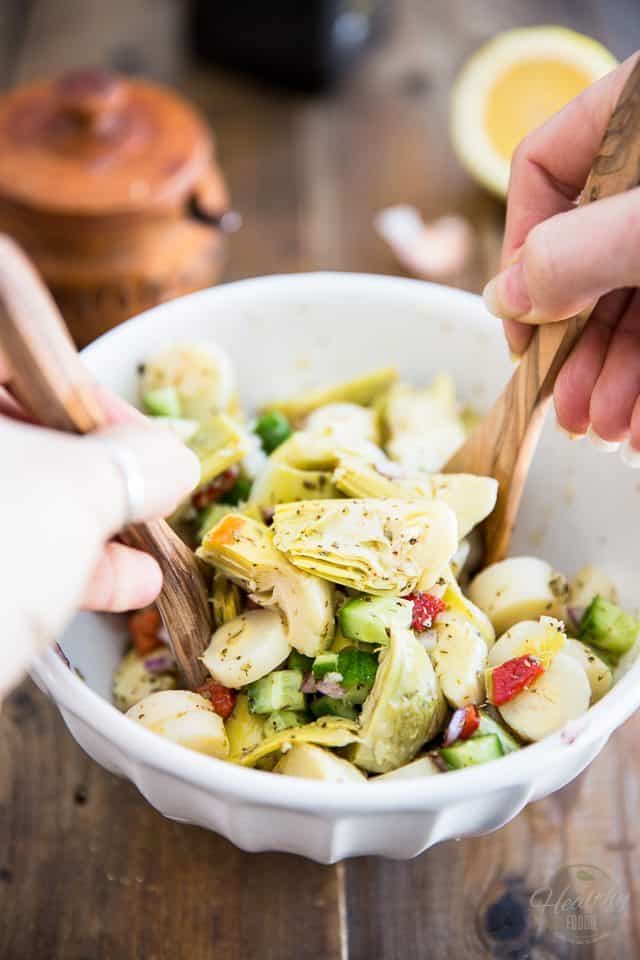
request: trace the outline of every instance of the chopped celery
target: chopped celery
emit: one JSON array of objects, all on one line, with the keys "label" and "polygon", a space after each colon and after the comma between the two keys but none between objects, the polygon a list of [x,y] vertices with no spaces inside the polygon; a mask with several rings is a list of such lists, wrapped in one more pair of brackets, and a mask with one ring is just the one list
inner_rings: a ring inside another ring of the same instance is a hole
[{"label": "chopped celery", "polygon": [[329,673],[338,671],[338,654],[331,652],[324,652],[317,655],[313,662],[312,669],[314,678],[321,678]]}]

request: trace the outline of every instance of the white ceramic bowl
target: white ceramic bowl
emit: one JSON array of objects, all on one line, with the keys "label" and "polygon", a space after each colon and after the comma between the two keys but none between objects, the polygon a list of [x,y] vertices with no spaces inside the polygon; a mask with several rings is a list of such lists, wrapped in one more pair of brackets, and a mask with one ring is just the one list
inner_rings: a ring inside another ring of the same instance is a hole
[{"label": "white ceramic bowl", "polygon": [[[149,802],[166,816],[212,829],[248,851],[276,850],[297,853],[325,863],[368,853],[408,859],[443,839],[493,831],[514,817],[527,803],[553,792],[576,776],[603,747],[611,733],[640,704],[640,661],[586,716],[552,737],[493,763],[422,780],[336,785],[244,769],[194,753],[160,738],[125,718],[109,702],[112,673],[126,641],[123,619],[82,614],[72,623],[62,645],[87,682],[83,682],[51,651],[34,667],[34,678],[54,698],[73,737],[100,765],[133,781]],[[151,310],[106,335],[83,352],[88,365],[102,382],[133,400],[137,364],[165,344],[191,338],[216,340],[230,352],[238,374],[242,398],[250,406],[315,383],[332,382],[383,364],[396,363],[404,376],[421,383],[443,368],[454,373],[462,397],[482,407],[490,404],[511,370],[498,323],[486,313],[478,298],[455,290],[403,279],[350,274],[309,274],[248,280],[201,292]],[[588,561],[601,563],[617,580],[624,603],[634,606],[634,572],[640,567],[638,474],[589,446],[562,437],[549,421],[528,484],[512,552],[538,553],[569,574]]]}]

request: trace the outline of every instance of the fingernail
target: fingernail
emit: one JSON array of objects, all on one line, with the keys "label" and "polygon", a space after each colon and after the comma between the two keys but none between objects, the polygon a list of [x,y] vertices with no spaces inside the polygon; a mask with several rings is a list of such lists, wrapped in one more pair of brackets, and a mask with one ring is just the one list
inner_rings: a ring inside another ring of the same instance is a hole
[{"label": "fingernail", "polygon": [[518,353],[511,349],[509,352],[510,359],[513,365],[517,366],[520,362],[521,358],[521,354]]},{"label": "fingernail", "polygon": [[578,433],[574,433],[565,429],[561,424],[556,421],[556,426],[557,430],[572,441],[584,439],[585,434]]},{"label": "fingernail", "polygon": [[607,441],[600,437],[590,424],[587,433],[588,438],[597,449],[603,452],[617,452],[621,445],[619,441]]},{"label": "fingernail", "polygon": [[640,452],[632,447],[629,439],[625,439],[620,448],[620,456],[623,463],[633,469],[640,469]]},{"label": "fingernail", "polygon": [[491,280],[485,287],[483,291],[483,299],[488,310],[494,315],[503,319],[517,319],[529,313],[532,305],[526,287],[522,264],[517,262],[508,267]]}]

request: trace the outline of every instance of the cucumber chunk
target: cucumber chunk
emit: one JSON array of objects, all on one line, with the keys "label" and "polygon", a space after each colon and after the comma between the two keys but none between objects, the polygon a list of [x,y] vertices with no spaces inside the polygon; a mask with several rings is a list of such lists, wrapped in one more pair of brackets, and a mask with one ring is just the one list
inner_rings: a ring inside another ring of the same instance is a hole
[{"label": "cucumber chunk", "polygon": [[495,734],[488,734],[462,741],[458,741],[451,746],[441,748],[440,753],[450,769],[460,769],[466,767],[485,763],[503,756],[504,752],[499,737]]},{"label": "cucumber chunk", "polygon": [[320,679],[330,672],[338,672],[338,654],[331,652],[324,652],[317,655],[313,662],[312,669],[313,675],[316,679]]},{"label": "cucumber chunk", "polygon": [[348,719],[356,719],[357,715],[355,708],[350,704],[343,700],[337,700],[324,695],[316,699],[311,703],[310,708],[313,715],[317,718],[323,716],[331,716],[342,717]]},{"label": "cucumber chunk", "polygon": [[635,617],[622,610],[619,606],[597,594],[586,610],[580,624],[579,633],[579,640],[616,656],[624,655],[633,645],[640,629],[640,621]]},{"label": "cucumber chunk", "polygon": [[300,689],[303,679],[302,673],[297,670],[276,670],[248,685],[249,706],[251,713],[267,714],[282,710],[305,710],[305,697]]},{"label": "cucumber chunk", "polygon": [[411,602],[397,598],[375,597],[361,597],[349,601],[340,609],[339,619],[342,633],[349,639],[380,645],[388,645],[391,624],[408,629],[411,625],[414,606]]},{"label": "cucumber chunk", "polygon": [[291,710],[277,710],[269,714],[264,721],[264,736],[268,736],[281,730],[289,728],[298,727],[309,721],[309,717],[303,713]]},{"label": "cucumber chunk", "polygon": [[296,650],[292,650],[287,661],[287,667],[291,670],[299,670],[303,675],[309,673],[312,669],[314,661],[313,657],[308,657],[300,653]]},{"label": "cucumber chunk", "polygon": [[147,413],[156,416],[175,418],[181,418],[182,414],[180,399],[176,388],[172,386],[147,391],[142,398],[144,408]]},{"label": "cucumber chunk", "polygon": [[353,647],[347,647],[340,651],[337,657],[337,671],[342,677],[340,683],[345,691],[345,701],[351,704],[362,704],[373,687],[378,667],[378,660],[375,654],[365,651],[359,650]]},{"label": "cucumber chunk", "polygon": [[498,737],[502,750],[505,755],[521,748],[520,744],[510,732],[485,710],[479,710],[479,716],[480,720],[478,729],[471,739],[478,739],[479,737],[493,734]]}]

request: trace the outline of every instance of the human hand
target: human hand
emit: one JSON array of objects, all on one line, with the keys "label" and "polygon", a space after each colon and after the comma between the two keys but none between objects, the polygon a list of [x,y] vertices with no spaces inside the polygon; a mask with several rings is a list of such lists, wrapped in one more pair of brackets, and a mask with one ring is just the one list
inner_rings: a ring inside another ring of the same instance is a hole
[{"label": "human hand", "polygon": [[567,432],[580,435],[588,431],[592,440],[603,449],[616,450],[625,439],[621,455],[629,464],[640,466],[640,292],[640,188],[578,208],[574,206],[598,151],[615,104],[637,59],[637,54],[584,92],[519,145],[512,162],[501,273],[488,284],[483,295],[490,311],[503,319],[510,348],[518,355],[526,349],[534,325],[568,318],[599,300],[581,337],[558,376],[553,394],[558,422]]},{"label": "human hand", "polygon": [[[5,389],[0,386],[0,596],[2,600],[2,635],[0,639],[0,698],[24,673],[37,651],[55,639],[77,607],[114,611],[139,608],[153,601],[161,588],[162,574],[154,558],[110,539],[125,523],[128,506],[123,477],[108,448],[90,436],[82,437],[54,432],[30,423]],[[144,507],[138,521],[167,515],[200,479],[198,459],[167,430],[151,425],[147,419],[119,399],[95,387],[112,426],[98,434],[110,438],[135,459],[144,482]],[[9,380],[9,371],[0,356],[0,384]]]}]

